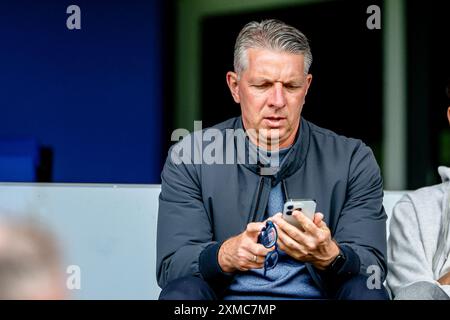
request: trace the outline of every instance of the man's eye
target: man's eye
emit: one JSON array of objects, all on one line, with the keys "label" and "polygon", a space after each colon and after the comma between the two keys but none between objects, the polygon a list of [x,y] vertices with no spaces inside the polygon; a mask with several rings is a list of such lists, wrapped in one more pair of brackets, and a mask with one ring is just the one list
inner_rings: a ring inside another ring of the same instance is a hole
[{"label": "man's eye", "polygon": [[268,88],[270,85],[268,84],[257,84],[259,85],[254,85],[255,88],[262,89]]},{"label": "man's eye", "polygon": [[297,85],[287,85],[284,87],[290,90],[293,90],[301,88],[301,86]]}]

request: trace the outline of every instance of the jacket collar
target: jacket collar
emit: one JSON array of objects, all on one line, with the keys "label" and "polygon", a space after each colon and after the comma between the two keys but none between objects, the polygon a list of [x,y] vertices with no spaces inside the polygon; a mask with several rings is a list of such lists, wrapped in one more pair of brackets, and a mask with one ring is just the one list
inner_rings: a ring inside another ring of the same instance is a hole
[{"label": "jacket collar", "polygon": [[[302,167],[306,158],[310,142],[310,123],[301,117],[300,122],[299,131],[293,145],[292,145],[281,166],[271,168],[270,163],[266,163],[252,159],[252,161],[245,161],[241,164],[260,176],[268,176],[272,178],[272,185],[275,185],[282,180],[292,175]],[[244,129],[241,116],[236,118],[235,129],[245,130]],[[249,151],[252,147],[247,136],[245,139],[246,150]],[[255,153],[249,152],[250,155]]]}]

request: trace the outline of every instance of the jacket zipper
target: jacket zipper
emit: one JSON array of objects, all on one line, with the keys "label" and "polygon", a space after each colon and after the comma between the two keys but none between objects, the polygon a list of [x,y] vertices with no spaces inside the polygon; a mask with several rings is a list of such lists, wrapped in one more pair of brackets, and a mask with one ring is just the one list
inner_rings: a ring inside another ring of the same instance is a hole
[{"label": "jacket zipper", "polygon": [[249,222],[254,222],[254,220],[256,217],[256,216],[259,206],[261,196],[264,183],[264,178],[261,176],[260,176],[258,188],[257,198],[256,203],[254,210],[254,211]]},{"label": "jacket zipper", "polygon": [[290,200],[286,185],[284,178],[282,181],[283,192],[284,191],[285,200],[286,202],[289,198]]}]

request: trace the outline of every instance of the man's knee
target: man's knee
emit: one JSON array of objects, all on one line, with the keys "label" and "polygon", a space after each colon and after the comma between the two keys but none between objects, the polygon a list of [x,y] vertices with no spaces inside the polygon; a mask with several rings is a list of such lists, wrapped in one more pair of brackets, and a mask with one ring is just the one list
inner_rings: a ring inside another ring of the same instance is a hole
[{"label": "man's knee", "polygon": [[335,299],[344,300],[389,300],[389,295],[385,287],[381,283],[379,288],[370,286],[368,284],[368,277],[362,275],[358,275],[348,279],[341,284],[337,290],[335,295]]},{"label": "man's knee", "polygon": [[449,300],[450,298],[440,287],[432,283],[424,281],[420,281],[415,283],[414,283],[403,288],[398,291],[394,299],[397,300]]},{"label": "man's knee", "polygon": [[159,300],[217,300],[216,296],[214,292],[207,282],[199,277],[193,276],[188,276],[176,279],[167,284],[162,290],[159,297]]}]

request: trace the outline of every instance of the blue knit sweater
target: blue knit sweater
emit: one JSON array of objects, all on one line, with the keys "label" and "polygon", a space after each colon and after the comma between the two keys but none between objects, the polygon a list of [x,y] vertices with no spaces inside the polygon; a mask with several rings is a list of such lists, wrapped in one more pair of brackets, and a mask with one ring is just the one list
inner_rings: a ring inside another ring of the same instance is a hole
[{"label": "blue knit sweater", "polygon": [[[275,268],[267,271],[266,276],[263,273],[263,269],[254,269],[237,274],[229,287],[224,299],[228,300],[235,299],[316,299],[323,298],[319,289],[318,289],[304,264],[292,258],[279,249],[279,258],[278,263]],[[285,200],[280,182],[271,189],[266,214],[267,217],[272,216],[282,211]],[[282,162],[290,148],[280,149],[280,162]]]}]

